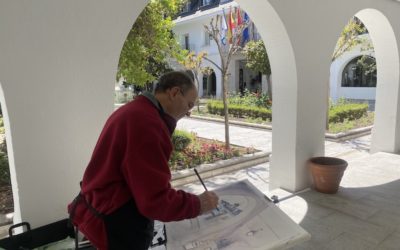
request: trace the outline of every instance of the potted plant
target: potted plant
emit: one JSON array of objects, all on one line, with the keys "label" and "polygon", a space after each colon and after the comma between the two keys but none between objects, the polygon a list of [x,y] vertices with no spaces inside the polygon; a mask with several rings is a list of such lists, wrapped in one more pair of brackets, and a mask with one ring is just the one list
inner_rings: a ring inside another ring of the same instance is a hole
[{"label": "potted plant", "polygon": [[344,172],[348,165],[346,161],[342,159],[333,157],[314,157],[309,159],[308,163],[312,176],[315,190],[324,193],[333,194],[337,192]]}]

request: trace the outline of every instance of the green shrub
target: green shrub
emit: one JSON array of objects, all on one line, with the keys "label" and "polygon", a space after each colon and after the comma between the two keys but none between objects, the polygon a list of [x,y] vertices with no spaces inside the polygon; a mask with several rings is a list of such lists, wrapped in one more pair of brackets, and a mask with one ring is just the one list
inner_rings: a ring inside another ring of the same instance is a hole
[{"label": "green shrub", "polygon": [[[250,102],[250,100],[256,100],[255,94],[248,94],[247,96],[243,97],[236,95],[229,99],[228,113],[234,117],[252,119],[258,119],[260,118],[265,121],[272,121],[272,113],[271,109],[255,105],[255,102]],[[358,120],[362,118],[367,116],[368,110],[368,104],[364,103],[360,104],[356,103],[351,103],[343,99],[340,99],[335,106],[330,102],[329,115],[329,123],[342,123],[345,121],[351,121]],[[219,100],[213,100],[207,102],[207,110],[209,114],[224,116],[223,102]],[[258,98],[258,100],[263,100],[262,98]]]},{"label": "green shrub", "polygon": [[[269,109],[261,107],[251,106],[246,106],[238,104],[229,104],[228,109],[228,113],[233,116],[237,117],[260,118],[264,120],[268,120],[271,121],[272,119],[272,111]],[[223,116],[224,110],[224,109],[222,101],[211,101],[207,103],[207,109],[210,114],[214,114]]]},{"label": "green shrub", "polygon": [[350,121],[353,120],[359,119],[362,117],[367,115],[368,108],[368,104],[367,104],[345,103],[344,104],[340,104],[335,106],[330,107],[329,112],[329,122],[332,123],[344,122],[346,119]]},{"label": "green shrub", "polygon": [[193,141],[194,137],[194,135],[189,132],[181,130],[175,130],[175,131],[172,136],[172,142],[174,146],[174,150],[177,151],[182,151]]},{"label": "green shrub", "polygon": [[272,104],[267,94],[265,93],[253,93],[246,89],[242,96],[240,93],[236,94],[232,94],[228,97],[228,101],[229,105],[233,105],[234,104],[244,106],[249,106],[265,108],[270,109]]}]

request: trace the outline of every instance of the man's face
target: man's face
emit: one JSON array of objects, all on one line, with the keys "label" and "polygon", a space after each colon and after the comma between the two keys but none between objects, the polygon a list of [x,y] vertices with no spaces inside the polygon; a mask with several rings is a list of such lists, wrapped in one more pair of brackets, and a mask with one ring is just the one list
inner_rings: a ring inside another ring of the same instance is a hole
[{"label": "man's face", "polygon": [[185,91],[185,92],[179,87],[175,87],[170,90],[174,92],[175,92],[175,97],[173,100],[174,112],[173,116],[178,120],[184,117],[185,115],[190,114],[190,110],[193,108],[198,97],[198,93],[196,88],[192,88]]}]

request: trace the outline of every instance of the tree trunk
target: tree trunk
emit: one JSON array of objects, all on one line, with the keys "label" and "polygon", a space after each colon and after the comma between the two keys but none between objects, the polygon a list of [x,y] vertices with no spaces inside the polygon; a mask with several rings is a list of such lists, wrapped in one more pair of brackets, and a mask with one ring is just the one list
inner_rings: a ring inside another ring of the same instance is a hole
[{"label": "tree trunk", "polygon": [[[194,74],[196,83],[197,85],[197,90],[199,94],[200,89],[198,75],[196,71],[192,70],[193,74]],[[200,107],[199,109],[200,103],[199,97],[198,95],[197,104],[197,110],[199,114],[200,112]]]},{"label": "tree trunk", "polygon": [[228,90],[227,85],[227,72],[223,72],[222,74],[222,78],[223,84],[222,83],[223,91],[223,103],[224,107],[225,125],[225,147],[228,151],[230,148],[229,127],[228,106],[227,99],[227,94]]}]

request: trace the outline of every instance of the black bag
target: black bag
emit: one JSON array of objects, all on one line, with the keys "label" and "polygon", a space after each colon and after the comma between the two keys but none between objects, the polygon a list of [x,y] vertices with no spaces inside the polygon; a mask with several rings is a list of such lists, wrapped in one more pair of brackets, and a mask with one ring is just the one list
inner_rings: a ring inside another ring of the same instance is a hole
[{"label": "black bag", "polygon": [[[36,248],[55,242],[59,241],[64,240],[68,237],[75,238],[75,231],[73,226],[69,224],[69,219],[64,219],[59,221],[46,225],[33,229],[31,229],[30,224],[26,222],[19,223],[14,225],[9,228],[9,237],[0,240],[0,248],[3,248],[7,250],[27,250]],[[12,233],[15,229],[20,227],[25,229],[23,233],[17,234]],[[91,249],[89,248],[78,248],[81,249]],[[77,241],[75,247],[77,249]]]}]

